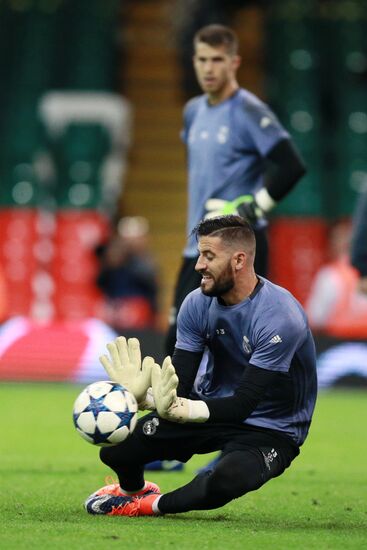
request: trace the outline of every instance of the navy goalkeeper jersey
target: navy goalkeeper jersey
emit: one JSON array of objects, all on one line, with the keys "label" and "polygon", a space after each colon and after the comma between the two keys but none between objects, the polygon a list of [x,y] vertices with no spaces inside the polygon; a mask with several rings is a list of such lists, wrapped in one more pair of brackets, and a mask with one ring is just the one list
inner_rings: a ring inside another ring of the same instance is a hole
[{"label": "navy goalkeeper jersey", "polygon": [[221,305],[216,298],[205,296],[200,289],[195,290],[187,296],[180,309],[178,320],[176,348],[192,352],[204,352],[203,357],[191,396],[195,398],[225,397],[233,395],[245,370],[248,365],[281,373],[257,407],[243,422],[256,426],[280,431],[290,437],[300,446],[304,441],[309,429],[317,395],[316,360],[314,341],[304,312],[300,304],[287,290],[272,283],[262,277],[251,296],[240,303],[232,306]]}]

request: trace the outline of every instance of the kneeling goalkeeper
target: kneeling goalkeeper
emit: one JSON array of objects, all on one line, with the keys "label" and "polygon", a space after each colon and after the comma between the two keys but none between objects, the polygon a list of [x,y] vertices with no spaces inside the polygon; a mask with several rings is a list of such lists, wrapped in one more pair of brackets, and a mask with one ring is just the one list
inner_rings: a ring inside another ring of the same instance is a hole
[{"label": "kneeling goalkeeper", "polygon": [[[105,486],[88,497],[85,505],[88,512],[94,514],[136,516],[186,512],[192,510],[215,509],[247,493],[258,489],[269,480],[282,474],[296,456],[308,433],[316,399],[317,386],[314,342],[303,309],[288,291],[257,275],[254,270],[255,240],[252,228],[244,219],[237,216],[220,216],[200,223],[195,230],[198,239],[199,257],[195,268],[202,276],[201,287],[188,295],[180,309],[176,345],[172,360],[168,356],[161,367],[148,357],[141,361],[139,340],[120,337],[107,346],[110,355],[101,357],[101,362],[111,379],[124,385],[136,396],[140,409],[153,411],[140,419],[134,432],[120,445],[101,449],[101,460],[116,472],[119,483]],[[194,454],[204,454],[221,450],[219,461],[211,471],[198,475],[189,483],[169,493],[161,494],[157,485],[144,481],[144,464],[156,460],[178,460],[186,463]]]}]

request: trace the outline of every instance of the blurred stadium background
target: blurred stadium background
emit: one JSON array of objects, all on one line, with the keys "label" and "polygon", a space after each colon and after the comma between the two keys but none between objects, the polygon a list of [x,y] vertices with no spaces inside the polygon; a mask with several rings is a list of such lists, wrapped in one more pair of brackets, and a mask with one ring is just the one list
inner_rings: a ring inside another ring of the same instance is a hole
[{"label": "blurred stadium background", "polygon": [[[289,0],[265,1],[224,0],[0,0],[0,139],[0,315],[0,380],[75,380],[87,382],[104,377],[96,360],[114,333],[101,314],[102,295],[96,284],[98,269],[96,247],[108,237],[120,216],[143,216],[149,221],[151,250],[157,262],[160,277],[158,314],[152,323],[143,324],[132,303],[126,310],[126,334],[141,336],[144,352],[162,357],[162,341],[185,236],[186,186],[184,150],[179,138],[183,103],[198,91],[191,68],[191,39],[195,30],[206,23],[217,22],[233,25],[239,36],[243,60],[238,82],[268,102],[293,136],[307,163],[308,173],[286,200],[276,208],[270,223],[271,278],[295,294],[305,304],[315,272],[327,261],[328,229],[337,220],[351,219],[358,193],[367,187],[367,42],[367,3],[363,0]],[[320,352],[330,346],[330,338],[323,334],[317,339]],[[367,363],[365,347],[361,361]]]}]

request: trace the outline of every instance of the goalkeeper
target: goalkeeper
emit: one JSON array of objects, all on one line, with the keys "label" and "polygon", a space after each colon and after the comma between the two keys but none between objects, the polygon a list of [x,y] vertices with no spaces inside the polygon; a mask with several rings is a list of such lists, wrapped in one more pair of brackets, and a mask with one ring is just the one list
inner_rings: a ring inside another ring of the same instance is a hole
[{"label": "goalkeeper", "polygon": [[[288,291],[254,274],[255,238],[250,225],[239,216],[223,216],[202,221],[196,229],[200,254],[195,268],[201,276],[201,286],[188,295],[179,313],[177,342],[172,361],[167,356],[161,368],[150,358],[141,359],[138,340],[121,338],[107,346],[111,356],[102,356],[101,361],[111,379],[124,384],[136,397],[141,408],[154,411],[140,418],[133,433],[120,445],[101,449],[101,460],[116,472],[118,483],[105,486],[88,497],[85,504],[88,513],[129,516],[153,515],[217,508],[242,495],[258,489],[269,480],[282,474],[296,456],[308,433],[316,398],[316,367],[314,343],[303,309]],[[144,481],[144,465],[153,460],[177,460],[185,462],[195,455],[221,450],[221,456],[211,471],[198,474],[190,483],[163,495],[156,484]]]},{"label": "goalkeeper", "polygon": [[[240,88],[235,75],[240,64],[237,37],[230,28],[220,25],[209,25],[198,31],[194,38],[194,67],[199,85],[204,93],[188,102],[184,109],[184,120],[182,138],[186,147],[188,174],[188,200],[187,235],[206,216],[238,213],[253,225],[257,242],[257,254],[255,260],[255,272],[266,277],[268,248],[266,232],[266,215],[294,186],[305,172],[305,167],[288,133],[282,126],[267,105],[247,90]],[[166,354],[172,355],[176,340],[176,318],[181,305],[187,294],[200,285],[200,279],[194,269],[197,258],[196,240],[191,234],[184,250],[183,259],[177,280],[174,299],[169,318],[169,328],[166,338]]]}]

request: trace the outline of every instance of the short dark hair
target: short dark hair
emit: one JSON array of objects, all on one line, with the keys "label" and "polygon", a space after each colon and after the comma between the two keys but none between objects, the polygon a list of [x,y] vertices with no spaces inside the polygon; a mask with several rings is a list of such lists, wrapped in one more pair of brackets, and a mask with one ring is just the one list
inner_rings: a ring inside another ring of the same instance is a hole
[{"label": "short dark hair", "polygon": [[248,253],[252,253],[255,254],[256,247],[255,234],[250,224],[242,217],[235,215],[227,215],[206,219],[205,219],[198,223],[192,232],[198,239],[203,236],[220,237],[227,246],[232,246],[236,243],[240,243],[244,245]]},{"label": "short dark hair", "polygon": [[204,27],[198,30],[194,36],[193,42],[195,47],[198,42],[203,42],[207,44],[212,47],[226,46],[225,47],[227,51],[230,55],[236,55],[238,51],[238,39],[236,33],[230,28],[223,25],[217,24],[212,24]]}]

